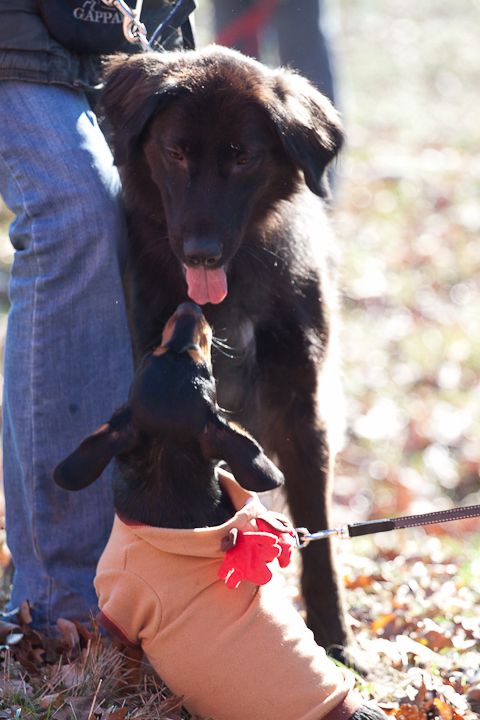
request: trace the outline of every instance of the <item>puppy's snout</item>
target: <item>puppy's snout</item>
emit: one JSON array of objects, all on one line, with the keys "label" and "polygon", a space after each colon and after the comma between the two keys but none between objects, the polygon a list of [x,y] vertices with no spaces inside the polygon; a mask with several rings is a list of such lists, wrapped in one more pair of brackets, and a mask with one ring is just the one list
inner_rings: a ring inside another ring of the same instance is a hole
[{"label": "puppy's snout", "polygon": [[191,315],[196,318],[199,319],[203,314],[200,306],[192,302],[184,302],[179,305],[175,313],[176,318],[182,315]]},{"label": "puppy's snout", "polygon": [[204,316],[200,307],[193,302],[185,302],[180,304],[165,326],[161,344],[154,352],[157,356],[167,352],[172,352],[176,354],[188,353],[195,362],[203,362],[211,363],[211,351],[212,331]]},{"label": "puppy's snout", "polygon": [[183,246],[185,259],[186,263],[192,267],[203,267],[207,268],[214,267],[221,259],[223,249],[221,243],[215,239],[207,238],[199,238],[195,237],[185,241]]}]

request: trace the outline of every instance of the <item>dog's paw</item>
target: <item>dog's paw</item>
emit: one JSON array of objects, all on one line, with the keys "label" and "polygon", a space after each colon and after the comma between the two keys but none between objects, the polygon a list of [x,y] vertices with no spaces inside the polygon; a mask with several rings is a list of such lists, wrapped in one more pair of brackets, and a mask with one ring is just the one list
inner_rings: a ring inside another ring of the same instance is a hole
[{"label": "dog's paw", "polygon": [[328,654],[333,660],[342,664],[356,673],[362,676],[366,676],[371,668],[372,663],[368,653],[362,650],[356,645],[353,643],[350,645],[345,647],[341,646],[332,646],[327,650]]},{"label": "dog's paw", "polygon": [[354,712],[351,716],[349,720],[387,720],[387,715],[377,706],[373,704],[364,704]]}]

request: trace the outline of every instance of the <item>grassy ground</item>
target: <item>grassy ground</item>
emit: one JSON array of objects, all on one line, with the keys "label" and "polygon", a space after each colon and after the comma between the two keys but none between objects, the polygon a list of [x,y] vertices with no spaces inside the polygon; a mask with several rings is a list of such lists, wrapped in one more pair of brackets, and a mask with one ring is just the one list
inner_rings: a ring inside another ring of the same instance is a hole
[{"label": "grassy ground", "polygon": [[[480,431],[480,241],[480,155],[480,94],[479,0],[341,0],[332,7],[339,75],[340,101],[348,136],[348,147],[339,165],[335,219],[339,239],[343,317],[344,381],[347,399],[348,437],[338,464],[335,517],[341,522],[442,508],[459,503],[479,503]],[[477,609],[480,598],[478,522],[460,522],[429,532],[401,531],[372,540],[345,541],[337,545],[345,564],[345,580],[352,624],[361,647],[369,654],[370,675],[357,684],[366,697],[374,697],[400,720],[453,720],[477,708],[480,696],[480,628]],[[96,707],[98,717],[122,718],[136,706],[143,717],[174,718],[180,713],[164,707],[151,684],[139,701],[122,699],[109,683],[116,671],[107,648],[93,656],[94,640],[65,641],[64,655],[78,656],[88,682],[71,685],[67,671],[43,663],[45,656],[30,638],[30,650],[38,660],[39,676],[19,661],[19,646],[4,637],[11,663],[5,662],[0,717],[88,717]],[[207,40],[208,3],[199,8],[201,41]]]}]

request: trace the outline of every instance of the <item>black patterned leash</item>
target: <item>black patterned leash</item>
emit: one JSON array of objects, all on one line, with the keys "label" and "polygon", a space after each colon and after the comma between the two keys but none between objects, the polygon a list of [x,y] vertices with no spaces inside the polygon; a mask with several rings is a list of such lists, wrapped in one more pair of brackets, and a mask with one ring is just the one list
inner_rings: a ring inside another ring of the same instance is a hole
[{"label": "black patterned leash", "polygon": [[480,517],[480,505],[474,505],[427,513],[393,518],[388,518],[347,524],[334,528],[311,533],[307,528],[296,528],[297,547],[301,549],[307,546],[310,542],[336,536],[343,538],[349,538],[401,529],[441,523],[475,517]]}]

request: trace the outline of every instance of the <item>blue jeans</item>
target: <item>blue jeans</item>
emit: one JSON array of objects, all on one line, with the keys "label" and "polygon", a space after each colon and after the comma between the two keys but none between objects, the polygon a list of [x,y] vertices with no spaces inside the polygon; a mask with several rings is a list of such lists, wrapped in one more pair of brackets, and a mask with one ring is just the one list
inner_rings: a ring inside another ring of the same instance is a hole
[{"label": "blue jeans", "polygon": [[11,302],[5,352],[3,419],[3,450],[7,540],[15,567],[10,605],[11,609],[27,598],[33,606],[34,625],[44,628],[53,627],[58,617],[87,620],[97,607],[92,582],[97,561],[108,537],[114,516],[109,468],[95,484],[77,494],[57,488],[52,479],[52,469],[88,434],[108,418],[126,400],[132,373],[132,358],[121,279],[121,254],[125,247],[125,223],[118,176],[107,145],[84,95],[64,87],[2,80],[0,84],[0,193],[15,216],[9,232],[15,251],[9,290]]}]

